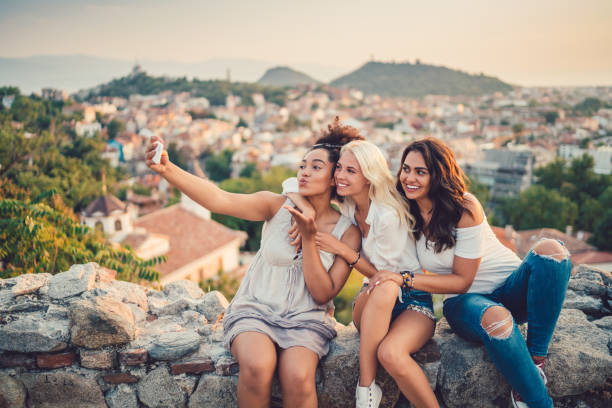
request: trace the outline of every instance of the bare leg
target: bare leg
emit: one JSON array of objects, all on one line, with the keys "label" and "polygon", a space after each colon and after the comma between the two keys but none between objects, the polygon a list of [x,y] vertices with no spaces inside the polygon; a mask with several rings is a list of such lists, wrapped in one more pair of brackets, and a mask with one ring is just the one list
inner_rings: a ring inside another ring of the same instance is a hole
[{"label": "bare leg", "polygon": [[354,325],[358,331],[360,331],[361,319],[362,313],[365,306],[370,295],[366,293],[366,289],[362,288],[357,297],[354,306],[352,316]]},{"label": "bare leg", "polygon": [[283,406],[289,408],[317,408],[317,399],[315,381],[315,374],[318,362],[318,355],[308,348],[298,346],[279,351],[279,357],[278,369],[283,397]]},{"label": "bare leg", "polygon": [[277,361],[276,346],[267,335],[257,332],[243,332],[234,339],[231,346],[231,352],[239,363],[240,367],[237,392],[239,407],[248,408],[267,408],[270,404],[271,384]]},{"label": "bare leg", "polygon": [[421,368],[411,355],[420,349],[434,334],[434,322],[423,314],[412,310],[406,310],[395,319],[387,335],[378,348],[378,358],[380,362],[390,375],[394,378],[402,392],[416,408],[433,407],[438,408],[439,405],[426,377]]},{"label": "bare leg", "polygon": [[388,332],[392,311],[398,296],[399,289],[396,283],[389,281],[385,281],[376,287],[369,295],[366,303],[363,307],[361,315],[360,348],[359,356],[360,374],[359,385],[365,387],[369,386],[375,378],[378,364],[377,357],[377,350],[380,343]]}]

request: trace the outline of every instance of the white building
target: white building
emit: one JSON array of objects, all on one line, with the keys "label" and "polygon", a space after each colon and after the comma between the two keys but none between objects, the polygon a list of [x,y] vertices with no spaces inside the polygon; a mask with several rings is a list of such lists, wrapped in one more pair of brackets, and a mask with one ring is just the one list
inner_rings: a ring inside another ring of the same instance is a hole
[{"label": "white building", "polygon": [[88,123],[76,122],[75,130],[78,136],[82,136],[91,137],[102,130],[101,124],[97,122]]}]

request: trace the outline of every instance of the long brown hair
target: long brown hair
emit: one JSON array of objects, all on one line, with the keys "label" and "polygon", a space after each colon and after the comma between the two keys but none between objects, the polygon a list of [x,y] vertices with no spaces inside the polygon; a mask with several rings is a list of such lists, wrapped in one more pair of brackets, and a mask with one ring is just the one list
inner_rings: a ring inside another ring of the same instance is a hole
[{"label": "long brown hair", "polygon": [[[456,242],[455,231],[456,226],[464,212],[473,213],[468,209],[465,195],[467,191],[464,173],[458,165],[454,154],[450,148],[439,139],[429,137],[410,143],[403,151],[400,167],[396,180],[396,189],[409,204],[411,212],[415,219],[415,239],[419,239],[422,233],[426,234],[427,240],[434,243],[434,252],[438,253],[447,248],[453,248]],[[413,151],[418,152],[422,155],[430,175],[430,185],[428,195],[433,204],[431,219],[426,228],[416,201],[407,199],[400,181],[400,176],[406,156]]]}]

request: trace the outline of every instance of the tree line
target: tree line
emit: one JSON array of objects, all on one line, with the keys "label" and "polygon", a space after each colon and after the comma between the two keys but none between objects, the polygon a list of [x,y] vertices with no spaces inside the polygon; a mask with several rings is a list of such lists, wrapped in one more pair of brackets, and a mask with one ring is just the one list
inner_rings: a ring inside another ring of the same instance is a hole
[{"label": "tree line", "polygon": [[129,248],[111,246],[101,233],[81,225],[77,214],[102,193],[102,173],[109,191],[113,191],[117,186],[118,181],[128,177],[121,170],[113,167],[101,157],[106,141],[99,137],[78,137],[73,129],[74,121],[79,118],[62,114],[63,102],[54,102],[34,96],[21,95],[17,88],[3,86],[0,90],[0,96],[14,95],[14,101],[9,109],[0,104],[0,278],[6,278],[24,273],[58,273],[66,270],[73,264],[93,261],[117,271],[119,279],[132,281],[159,279],[154,265],[164,260],[161,256],[148,261],[141,259]]}]

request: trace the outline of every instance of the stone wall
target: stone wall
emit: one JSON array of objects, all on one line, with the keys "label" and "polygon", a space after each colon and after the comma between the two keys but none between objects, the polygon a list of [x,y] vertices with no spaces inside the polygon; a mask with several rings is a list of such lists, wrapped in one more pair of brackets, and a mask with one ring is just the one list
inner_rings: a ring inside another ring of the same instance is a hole
[{"label": "stone wall", "polygon": [[[134,284],[115,280],[115,273],[91,263],[84,265],[74,265],[70,270],[53,276],[47,274],[27,275],[0,281],[0,407],[219,407],[236,406],[237,363],[222,346],[222,328],[219,321],[228,301],[218,292],[203,293],[193,282],[183,281],[167,284],[163,291],[156,291]],[[566,303],[551,345],[546,371],[549,381],[549,389],[559,407],[612,407],[612,274],[580,265],[570,284]],[[509,388],[488,357],[483,347],[463,340],[453,334],[444,320],[438,322],[435,336],[415,357],[422,365],[441,402],[448,407],[508,407]],[[338,336],[332,343],[330,354],[321,361],[316,378],[320,407],[354,407],[354,389],[358,375],[358,335],[353,327],[338,324]],[[384,388],[384,407],[409,407],[390,378],[380,369],[377,380]],[[273,406],[280,406],[280,387],[276,379],[273,388]]]}]

